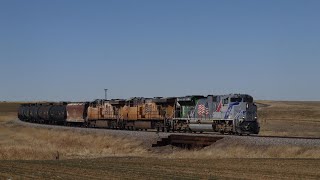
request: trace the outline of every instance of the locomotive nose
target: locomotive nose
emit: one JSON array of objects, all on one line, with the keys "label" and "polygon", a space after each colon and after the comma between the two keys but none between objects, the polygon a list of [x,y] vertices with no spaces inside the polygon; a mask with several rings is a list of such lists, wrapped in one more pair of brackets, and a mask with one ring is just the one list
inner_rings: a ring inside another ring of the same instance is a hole
[{"label": "locomotive nose", "polygon": [[256,114],[257,110],[257,106],[253,103],[247,103],[246,106],[246,113],[245,117],[246,115],[245,119],[248,121],[256,121],[257,119],[257,112]]}]

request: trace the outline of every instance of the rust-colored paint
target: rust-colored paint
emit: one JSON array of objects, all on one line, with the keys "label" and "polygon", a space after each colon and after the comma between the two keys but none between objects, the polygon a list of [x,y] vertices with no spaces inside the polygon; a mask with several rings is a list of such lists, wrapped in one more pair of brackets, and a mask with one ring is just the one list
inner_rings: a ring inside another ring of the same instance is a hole
[{"label": "rust-colored paint", "polygon": [[88,108],[87,112],[88,114],[87,113],[88,120],[92,120],[99,119],[99,107],[95,106],[91,106],[91,104]]},{"label": "rust-colored paint", "polygon": [[172,104],[173,105],[168,105],[166,108],[166,118],[168,119],[172,119],[174,116],[174,105]]},{"label": "rust-colored paint", "polygon": [[86,107],[86,103],[71,103],[66,106],[67,113],[67,117],[66,121],[69,122],[83,122],[85,121]]}]

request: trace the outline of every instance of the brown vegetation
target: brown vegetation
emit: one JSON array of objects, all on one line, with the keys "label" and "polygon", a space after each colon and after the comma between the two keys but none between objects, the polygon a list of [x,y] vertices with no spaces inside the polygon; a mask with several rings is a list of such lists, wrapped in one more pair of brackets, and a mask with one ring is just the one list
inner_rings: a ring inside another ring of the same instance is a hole
[{"label": "brown vegetation", "polygon": [[81,160],[43,161],[0,161],[0,179],[20,179],[21,177],[31,179],[39,178],[40,179],[256,179],[320,179],[320,170],[319,172],[320,161],[313,159],[214,159],[172,159],[149,157],[150,158],[138,157],[110,157],[105,158]]},{"label": "brown vegetation", "polygon": [[248,145],[240,143],[235,142],[231,143],[223,141],[224,142],[218,142],[210,146],[203,149],[197,150],[184,150],[174,151],[165,157],[172,158],[185,158],[187,157],[191,159],[212,159],[233,158],[309,158],[316,159],[320,158],[320,147],[308,147],[298,146],[280,145],[276,146],[272,145]]},{"label": "brown vegetation", "polygon": [[0,134],[0,159],[7,159],[16,160],[27,159],[55,159],[58,153],[60,159],[73,158],[80,158],[112,156],[117,156],[124,155],[128,156],[133,155],[140,155],[147,152],[139,141],[128,138],[122,137],[105,136],[99,135],[93,133],[89,134],[78,132],[71,130],[45,129],[27,127],[23,127],[10,122],[1,121]]},{"label": "brown vegetation", "polygon": [[258,115],[260,123],[261,128],[260,135],[285,136],[299,136],[320,137],[320,102],[299,102],[275,101],[258,101],[258,105],[261,107],[258,110]]},{"label": "brown vegetation", "polygon": [[20,103],[0,103],[0,159],[15,160],[44,159],[56,159],[58,153],[59,155],[59,159],[104,157],[107,156],[118,156],[122,155],[131,156],[136,156],[142,154],[144,154],[148,151],[142,146],[140,141],[124,137],[117,137],[102,135],[98,135],[94,133],[87,133],[77,132],[71,129],[62,130],[58,129],[50,129],[22,126],[15,123],[17,110]]}]

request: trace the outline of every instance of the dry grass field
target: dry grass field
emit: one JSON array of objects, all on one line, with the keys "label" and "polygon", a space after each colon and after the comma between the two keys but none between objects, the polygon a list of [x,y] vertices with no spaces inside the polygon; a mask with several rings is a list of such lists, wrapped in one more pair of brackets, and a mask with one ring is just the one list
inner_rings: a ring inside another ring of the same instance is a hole
[{"label": "dry grass field", "polygon": [[301,136],[316,137],[320,137],[320,102],[298,102],[290,101],[292,102],[280,101],[258,101],[258,105],[264,105],[258,109],[258,115],[260,122],[261,126],[261,130],[260,135],[287,136]]},{"label": "dry grass field", "polygon": [[[293,146],[271,146],[245,145],[240,142],[236,143],[219,142],[201,150],[185,150],[166,148],[154,151],[143,145],[141,141],[128,137],[117,137],[110,135],[103,135],[93,132],[83,132],[70,129],[61,129],[24,126],[15,122],[18,103],[0,103],[0,179],[18,179],[22,178],[32,179],[36,178],[49,179],[93,179],[94,177],[106,179],[115,178],[168,179],[227,179],[231,178],[248,179],[320,179],[320,148]],[[258,101],[265,106],[259,109],[259,118],[261,122],[261,135],[268,135],[307,136],[320,137],[320,102],[284,102]],[[59,153],[59,161],[54,160]]]},{"label": "dry grass field", "polygon": [[81,160],[43,161],[0,161],[0,178],[20,179],[22,177],[25,179],[113,179],[256,179],[320,179],[320,174],[319,169],[320,161],[311,159],[214,159],[203,159],[199,160],[195,159],[179,159],[132,157],[110,157],[105,158]]},{"label": "dry grass field", "polygon": [[78,132],[71,129],[62,130],[53,128],[45,129],[47,128],[28,127],[13,123],[17,118],[15,112],[18,106],[18,103],[0,103],[0,111],[3,111],[0,115],[0,159],[15,160],[48,159],[55,159],[58,154],[60,159],[69,158],[80,158],[82,157],[89,158],[109,156],[135,156],[147,153],[147,151],[138,140],[122,137],[104,136],[100,136],[94,133]]}]

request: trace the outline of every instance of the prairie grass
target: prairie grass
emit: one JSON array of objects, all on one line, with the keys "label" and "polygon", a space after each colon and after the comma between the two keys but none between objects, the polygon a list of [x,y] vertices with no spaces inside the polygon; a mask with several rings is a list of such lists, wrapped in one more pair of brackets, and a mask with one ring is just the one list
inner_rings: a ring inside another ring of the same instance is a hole
[{"label": "prairie grass", "polygon": [[11,160],[50,159],[54,159],[59,155],[59,159],[82,158],[88,158],[112,156],[120,156],[124,155],[129,156],[137,156],[142,154],[146,154],[148,150],[142,146],[140,141],[135,139],[124,137],[116,137],[109,135],[100,135],[93,133],[83,133],[72,130],[50,129],[44,129],[40,128],[23,126],[15,124],[14,121],[17,119],[16,114],[20,103],[0,102],[0,159]]},{"label": "prairie grass", "polygon": [[[103,137],[91,135],[81,135],[77,133],[69,132],[55,132],[40,130],[38,129],[33,131],[31,130],[19,129],[20,133],[10,136],[11,142],[6,141],[5,143],[1,142],[0,149],[0,159],[15,159],[19,160],[24,159],[26,160],[31,159],[54,159],[59,154],[59,159],[66,159],[84,157],[89,158],[111,156],[119,156],[123,155],[130,156],[136,156],[147,152],[138,143],[122,138],[115,138],[108,136],[103,136]],[[28,135],[24,134],[28,133]]]},{"label": "prairie grass", "polygon": [[254,180],[265,179],[320,179],[320,170],[319,172],[320,161],[316,159],[294,159],[246,158],[240,159],[236,158],[214,159],[171,159],[152,157],[106,157],[108,158],[88,159],[84,160],[80,159],[55,161],[54,160],[38,161],[0,161],[0,175],[1,179],[149,179],[226,179],[250,179]]},{"label": "prairie grass", "polygon": [[82,158],[107,157],[108,156],[137,156],[148,153],[148,150],[143,146],[142,146],[140,141],[131,138],[123,137],[116,137],[109,135],[104,135],[92,133],[83,133],[72,130],[48,129],[44,129],[33,127],[25,127],[14,124],[11,120],[16,117],[8,116],[0,116],[0,159],[9,160],[54,159],[59,155],[59,159]]},{"label": "prairie grass", "polygon": [[258,108],[258,115],[261,127],[260,131],[260,135],[286,136],[301,136],[316,137],[320,137],[320,102],[310,102],[288,101],[257,101],[258,105],[260,105],[260,108]]},{"label": "prairie grass", "polygon": [[263,104],[267,105],[267,107],[263,107],[258,109],[259,117],[260,119],[264,119],[287,120],[311,121],[320,121],[320,102],[316,101],[315,102],[283,101],[257,101],[257,103]]},{"label": "prairie grass", "polygon": [[204,149],[196,150],[184,150],[174,151],[166,157],[170,158],[181,158],[204,159],[210,159],[233,158],[309,158],[316,159],[320,158],[320,147],[311,147],[296,146],[280,145],[276,146],[270,145],[263,146],[259,145],[246,145],[238,143],[232,143],[232,144],[224,142],[220,143],[218,142]]}]

